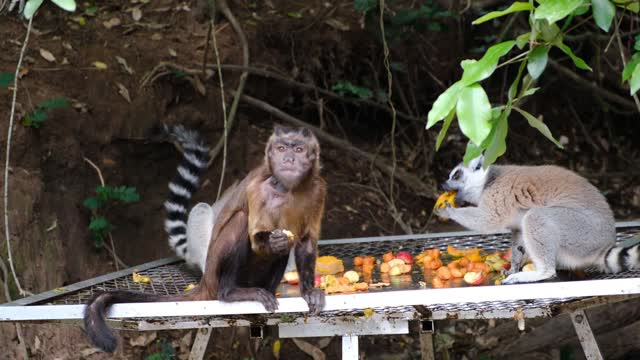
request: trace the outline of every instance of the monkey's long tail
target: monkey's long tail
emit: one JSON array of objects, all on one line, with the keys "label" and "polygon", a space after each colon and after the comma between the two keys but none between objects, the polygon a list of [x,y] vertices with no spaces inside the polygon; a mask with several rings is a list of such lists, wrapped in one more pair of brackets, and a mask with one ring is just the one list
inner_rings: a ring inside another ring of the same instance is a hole
[{"label": "monkey's long tail", "polygon": [[113,353],[117,346],[117,340],[115,335],[111,329],[107,326],[105,318],[106,309],[112,304],[121,303],[146,302],[161,302],[191,300],[195,299],[198,295],[198,287],[193,292],[183,295],[172,296],[138,293],[121,290],[101,293],[93,296],[88,302],[84,312],[84,323],[85,331],[91,342],[94,346],[106,352]]},{"label": "monkey's long tail", "polygon": [[179,255],[183,257],[187,254],[187,239],[186,234],[188,214],[188,210],[193,193],[198,189],[201,175],[206,168],[209,160],[209,147],[205,145],[196,131],[185,129],[182,125],[172,126],[163,124],[164,131],[175,141],[179,143],[183,150],[183,157],[177,169],[177,173],[169,184],[169,195],[167,200],[164,204],[167,214],[165,222],[165,229],[167,233],[170,247]]},{"label": "monkey's long tail", "polygon": [[605,254],[604,261],[605,271],[612,273],[618,273],[618,272],[636,268],[640,268],[640,244],[636,244],[629,246],[613,246]]}]

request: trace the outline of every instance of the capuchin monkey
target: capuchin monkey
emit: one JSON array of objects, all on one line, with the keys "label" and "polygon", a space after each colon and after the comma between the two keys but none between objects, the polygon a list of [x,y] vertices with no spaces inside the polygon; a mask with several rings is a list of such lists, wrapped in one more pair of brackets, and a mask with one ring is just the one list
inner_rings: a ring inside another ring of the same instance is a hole
[{"label": "capuchin monkey", "polygon": [[[452,219],[466,228],[485,233],[511,228],[513,234],[511,265],[508,277],[502,282],[506,284],[534,282],[556,277],[556,269],[582,269],[593,266],[605,272],[614,273],[639,266],[639,244],[626,248],[615,246],[616,233],[614,216],[604,196],[584,178],[569,170],[556,166],[508,166],[492,165],[483,170],[483,155],[470,162],[468,166],[461,164],[454,168],[444,186],[444,190],[457,190],[456,199],[475,205],[470,207],[454,208],[449,205],[445,208],[436,210],[439,216]],[[536,270],[532,272],[519,272],[523,261],[527,256],[534,263]]]},{"label": "capuchin monkey", "polygon": [[[274,294],[283,276],[290,251],[295,254],[295,261],[300,277],[300,291],[312,314],[318,314],[325,305],[324,291],[314,288],[317,248],[326,195],[326,183],[320,174],[320,148],[317,139],[309,129],[276,126],[266,145],[264,161],[228,192],[219,213],[213,215],[215,224],[211,233],[203,275],[198,287],[183,295],[167,296],[121,291],[113,291],[97,294],[88,301],[84,318],[85,331],[93,344],[104,351],[113,352],[117,344],[116,338],[105,322],[105,310],[113,303],[205,300],[236,301],[256,301],[261,303],[267,311],[275,311],[279,304]],[[185,205],[193,192],[197,189],[200,173],[208,162],[208,151],[195,132],[188,132],[182,128],[167,129],[181,138],[185,157],[172,184],[188,190],[184,192],[174,185],[167,206],[169,222],[183,220],[187,212]],[[177,249],[187,230],[176,232],[171,240]],[[180,228],[179,224],[170,223],[169,230]],[[186,239],[187,255],[190,250]]]}]

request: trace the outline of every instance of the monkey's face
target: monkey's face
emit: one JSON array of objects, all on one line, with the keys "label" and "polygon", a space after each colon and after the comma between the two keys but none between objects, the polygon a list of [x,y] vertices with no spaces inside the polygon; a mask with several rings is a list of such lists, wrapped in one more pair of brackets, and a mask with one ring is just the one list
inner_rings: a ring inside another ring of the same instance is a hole
[{"label": "monkey's face", "polygon": [[457,191],[456,199],[462,201],[474,204],[478,203],[484,187],[485,179],[486,181],[487,170],[482,167],[484,158],[481,154],[480,156],[470,161],[469,165],[465,167],[464,163],[461,163],[452,170],[447,181],[442,186],[445,191]]},{"label": "monkey's face", "polygon": [[293,130],[288,132],[281,130],[275,132],[273,139],[268,150],[268,156],[272,172],[279,181],[290,190],[295,187],[308,176],[310,171],[316,163],[317,153],[317,140],[307,131],[298,130]]}]

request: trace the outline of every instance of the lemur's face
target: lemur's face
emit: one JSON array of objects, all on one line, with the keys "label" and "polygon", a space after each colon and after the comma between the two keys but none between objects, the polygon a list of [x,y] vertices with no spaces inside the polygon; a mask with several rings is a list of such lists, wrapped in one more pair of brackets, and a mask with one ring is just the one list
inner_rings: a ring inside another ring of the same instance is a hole
[{"label": "lemur's face", "polygon": [[469,165],[465,167],[464,163],[461,163],[452,170],[447,181],[443,185],[443,189],[446,191],[457,191],[456,200],[467,202],[477,205],[484,187],[486,176],[488,171],[482,167],[484,158],[481,154],[480,156],[470,161]]}]

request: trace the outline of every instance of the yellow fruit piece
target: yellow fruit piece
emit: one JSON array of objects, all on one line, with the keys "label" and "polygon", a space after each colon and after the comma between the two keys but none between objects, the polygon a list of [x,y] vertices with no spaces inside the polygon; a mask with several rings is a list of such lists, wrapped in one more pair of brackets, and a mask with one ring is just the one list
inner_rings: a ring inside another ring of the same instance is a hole
[{"label": "yellow fruit piece", "polygon": [[106,63],[100,61],[96,61],[92,63],[93,66],[98,69],[103,70],[107,69],[108,67]]},{"label": "yellow fruit piece", "polygon": [[402,273],[402,271],[400,267],[398,266],[394,266],[393,268],[392,266],[389,272],[389,275],[394,276],[401,275]]},{"label": "yellow fruit piece", "polygon": [[437,208],[445,208],[446,206],[446,202],[447,202],[453,207],[457,207],[457,206],[455,202],[455,197],[457,193],[457,191],[448,191],[440,195],[436,201],[435,206]]},{"label": "yellow fruit piece", "polygon": [[189,285],[185,287],[184,291],[187,292],[185,291],[189,291],[195,288],[197,286],[194,284],[189,284]]},{"label": "yellow fruit piece", "polygon": [[132,276],[135,283],[150,283],[151,281],[150,277],[143,275],[138,274],[137,272],[133,272]]},{"label": "yellow fruit piece", "polygon": [[342,260],[339,259],[333,256],[322,256],[317,258],[316,263],[316,272],[323,275],[335,274],[344,271],[344,266]]},{"label": "yellow fruit piece", "polygon": [[371,317],[372,315],[373,317],[374,311],[374,310],[370,308],[365,308],[363,312],[364,312],[364,316],[367,318]]},{"label": "yellow fruit piece", "polygon": [[524,272],[536,271],[536,268],[534,264],[532,263],[527,263],[522,269],[523,273]]},{"label": "yellow fruit piece", "polygon": [[279,339],[277,340],[275,340],[272,347],[272,352],[275,358],[279,358],[280,356],[281,343]]}]

